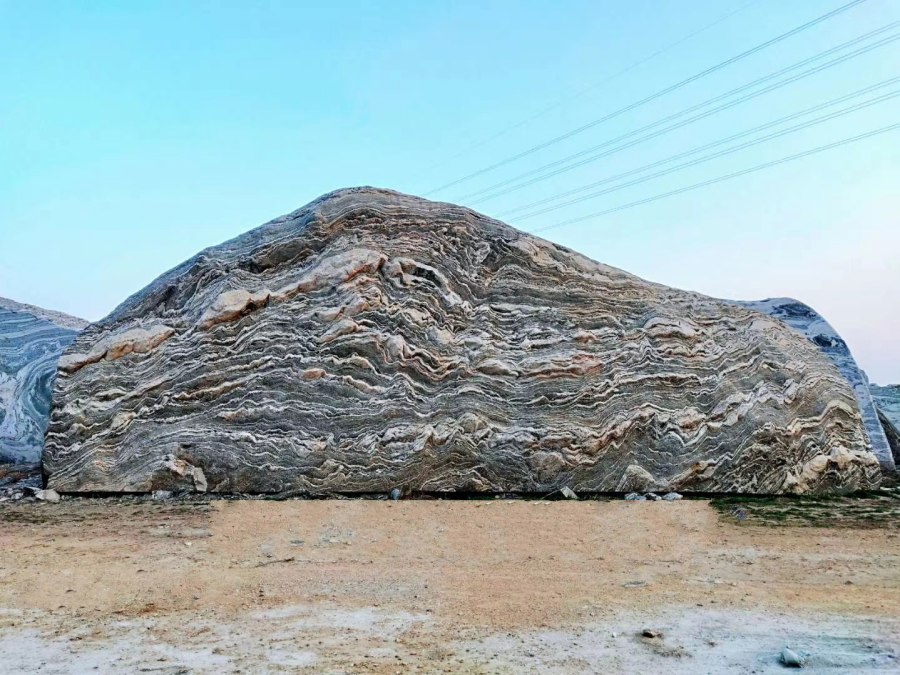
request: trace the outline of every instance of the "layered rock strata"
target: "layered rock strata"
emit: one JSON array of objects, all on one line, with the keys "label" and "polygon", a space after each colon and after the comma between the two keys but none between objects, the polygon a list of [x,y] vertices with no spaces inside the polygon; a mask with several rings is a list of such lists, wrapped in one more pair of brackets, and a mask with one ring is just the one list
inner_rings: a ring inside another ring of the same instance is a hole
[{"label": "layered rock strata", "polygon": [[73,317],[0,298],[0,463],[34,464],[40,461],[50,404],[51,386],[56,373],[58,357],[87,323]]},{"label": "layered rock strata", "polygon": [[886,386],[870,385],[870,391],[878,412],[879,419],[892,452],[895,466],[900,467],[900,385],[895,385]]},{"label": "layered rock strata", "polygon": [[791,298],[775,298],[759,301],[742,301],[737,304],[763,312],[782,321],[814,343],[834,364],[851,386],[858,404],[872,450],[885,470],[891,472],[896,469],[894,456],[879,417],[865,372],[859,368],[846,343],[838,333],[825,319],[809,306]]},{"label": "layered rock strata", "polygon": [[552,492],[565,486],[580,492],[648,490],[761,493],[823,492],[876,486],[881,476],[851,389],[832,363],[812,344],[776,319],[746,308],[646,281],[463,208],[370,188],[340,190],[221,245],[208,249],[164,275],[79,336],[61,360],[43,459],[48,486],[63,492],[177,489],[264,493],[469,492]]}]

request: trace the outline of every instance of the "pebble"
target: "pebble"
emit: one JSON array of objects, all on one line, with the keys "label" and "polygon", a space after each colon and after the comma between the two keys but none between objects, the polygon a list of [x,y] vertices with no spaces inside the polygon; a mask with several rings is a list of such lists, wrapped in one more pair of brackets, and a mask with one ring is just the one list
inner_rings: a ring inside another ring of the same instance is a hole
[{"label": "pebble", "polygon": [[662,633],[660,631],[651,629],[642,629],[641,635],[646,638],[656,638],[661,637]]},{"label": "pebble", "polygon": [[625,495],[624,499],[628,501],[644,501],[647,499],[644,496],[634,492]]},{"label": "pebble", "polygon": [[164,501],[168,500],[172,498],[174,493],[172,491],[164,490],[157,490],[152,492],[152,497],[153,501]]},{"label": "pebble", "polygon": [[399,488],[395,488],[391,490],[390,495],[390,499],[393,501],[397,501],[399,500],[401,496],[401,492]]},{"label": "pebble", "polygon": [[661,497],[655,493],[651,492],[647,492],[645,496],[647,500],[657,501],[661,500]]},{"label": "pebble", "polygon": [[788,667],[798,668],[803,667],[805,660],[804,656],[786,646],[782,651],[780,657],[781,663]]},{"label": "pebble", "polygon": [[676,492],[670,492],[665,495],[661,499],[669,501],[674,501],[683,499],[682,495]]},{"label": "pebble", "polygon": [[578,500],[578,496],[573,490],[566,486],[560,490],[563,497],[570,500]]}]

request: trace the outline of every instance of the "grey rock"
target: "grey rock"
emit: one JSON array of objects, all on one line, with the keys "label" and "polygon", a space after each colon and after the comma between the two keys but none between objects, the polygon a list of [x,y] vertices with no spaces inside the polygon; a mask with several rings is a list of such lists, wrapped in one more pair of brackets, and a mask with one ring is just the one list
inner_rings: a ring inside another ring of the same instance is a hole
[{"label": "grey rock", "polygon": [[882,478],[849,385],[819,349],[778,321],[744,307],[648,282],[461,207],[370,188],[341,190],[197,256],[168,272],[81,333],[60,359],[43,461],[48,486],[66,492],[186,489],[225,493],[386,493],[399,484],[413,492],[550,493],[563,483],[577,493],[616,491],[629,480],[646,483],[637,489],[718,492],[820,493],[877,486]]},{"label": "grey rock", "polygon": [[58,503],[61,499],[59,494],[55,490],[49,489],[38,490],[34,495],[38,500],[44,501],[52,503]]},{"label": "grey rock", "polygon": [[625,495],[624,499],[628,501],[646,501],[647,498],[645,496],[638,493],[633,492]]},{"label": "grey rock", "polygon": [[0,298],[0,463],[37,463],[40,459],[49,412],[52,382],[55,377],[57,360],[64,350],[87,323],[66,315]]},{"label": "grey rock", "polygon": [[389,496],[392,501],[398,501],[401,497],[401,490],[398,488],[393,488],[390,493]]},{"label": "grey rock", "polygon": [[894,460],[895,466],[900,470],[900,385],[894,385],[885,386],[870,385],[870,391],[876,406],[879,421],[883,429]]},{"label": "grey rock", "polygon": [[891,449],[895,464],[900,472],[900,428],[897,427],[890,418],[879,409],[878,412],[878,418],[884,430],[886,438]]},{"label": "grey rock", "polygon": [[647,500],[654,501],[660,501],[661,497],[655,493],[651,492],[650,492],[645,495],[645,496]]},{"label": "grey rock", "polygon": [[683,499],[682,495],[676,492],[669,492],[662,497],[663,500],[670,501],[674,501]]},{"label": "grey rock", "polygon": [[570,500],[577,500],[579,499],[576,493],[568,487],[564,486],[560,491],[563,497]]},{"label": "grey rock", "polygon": [[787,647],[786,647],[781,651],[780,660],[782,664],[788,667],[799,668],[803,667],[806,661],[805,656]]},{"label": "grey rock", "polygon": [[879,421],[869,382],[864,372],[859,368],[846,343],[832,326],[812,308],[802,302],[789,298],[775,298],[758,301],[737,302],[737,304],[763,312],[782,321],[812,342],[831,360],[853,389],[858,406],[872,450],[885,470],[892,471],[897,467],[882,426]]},{"label": "grey rock", "polygon": [[171,500],[174,496],[174,492],[167,490],[156,490],[152,492],[152,499],[155,501],[166,501]]}]

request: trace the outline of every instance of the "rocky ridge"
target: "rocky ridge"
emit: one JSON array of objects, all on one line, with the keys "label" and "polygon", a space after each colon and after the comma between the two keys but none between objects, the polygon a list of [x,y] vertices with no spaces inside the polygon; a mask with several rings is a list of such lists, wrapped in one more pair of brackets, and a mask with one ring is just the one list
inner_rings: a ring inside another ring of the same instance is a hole
[{"label": "rocky ridge", "polygon": [[312,494],[382,492],[551,492],[567,487],[578,492],[649,490],[758,493],[817,492],[873,487],[881,480],[852,391],[837,369],[815,346],[779,321],[747,308],[648,282],[460,207],[371,188],[339,190],[224,244],[207,249],[158,279],[80,335],[60,360],[43,463],[49,487],[62,492],[188,489],[201,491]]}]

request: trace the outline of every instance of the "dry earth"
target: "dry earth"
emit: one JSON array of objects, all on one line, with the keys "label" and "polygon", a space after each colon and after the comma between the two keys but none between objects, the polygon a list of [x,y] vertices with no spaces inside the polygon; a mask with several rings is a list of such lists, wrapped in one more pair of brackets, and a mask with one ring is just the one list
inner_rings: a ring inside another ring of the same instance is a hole
[{"label": "dry earth", "polygon": [[[225,673],[230,672],[492,673],[525,672],[781,672],[777,656],[785,645],[809,653],[809,671],[818,672],[900,671],[900,520],[893,518],[821,527],[769,522],[732,505],[717,509],[706,500],[670,502],[488,500],[484,501],[179,501],[64,499],[60,504],[0,504],[0,655],[4,672],[68,673],[77,672]],[[644,628],[662,632],[656,639],[640,636]]]}]

